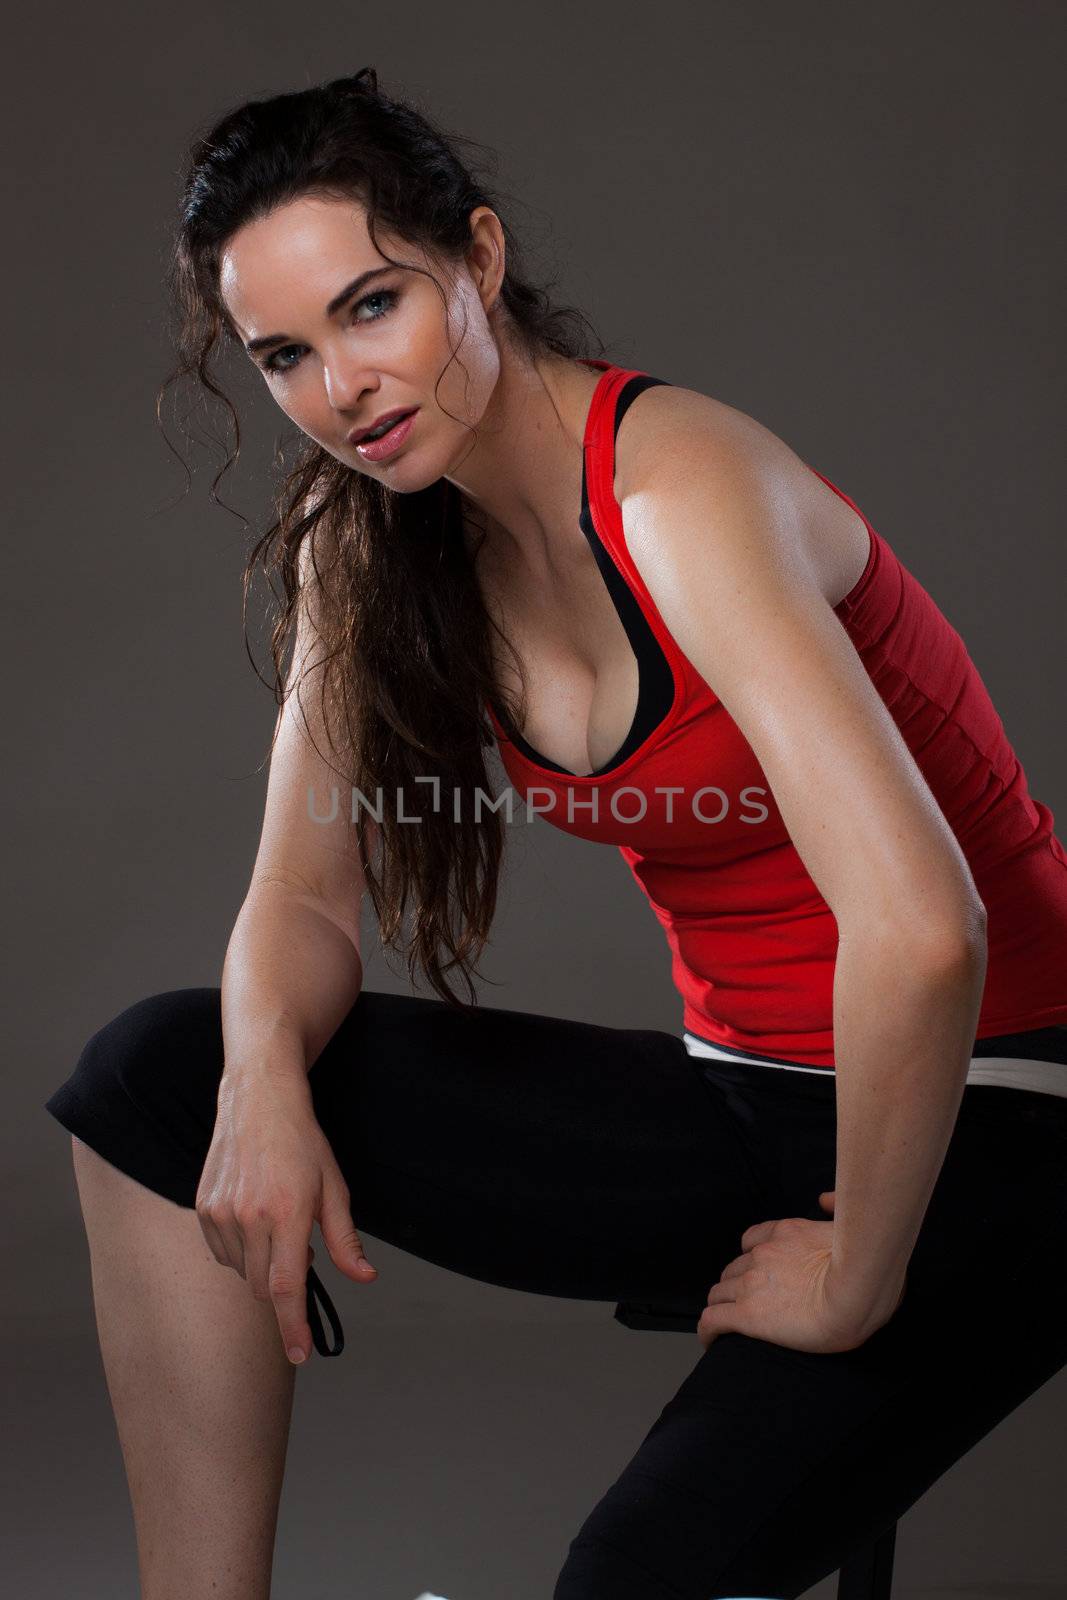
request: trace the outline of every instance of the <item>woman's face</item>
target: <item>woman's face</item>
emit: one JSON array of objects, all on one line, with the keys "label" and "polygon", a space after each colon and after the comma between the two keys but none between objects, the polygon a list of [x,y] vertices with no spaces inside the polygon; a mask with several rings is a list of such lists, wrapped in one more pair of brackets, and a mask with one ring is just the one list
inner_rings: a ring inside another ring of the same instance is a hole
[{"label": "woman's face", "polygon": [[[220,292],[231,319],[282,412],[335,458],[403,493],[418,490],[453,472],[476,441],[471,429],[483,416],[500,372],[500,354],[488,317],[504,272],[504,242],[498,219],[487,206],[471,213],[472,247],[450,283],[412,246],[378,229],[383,250],[399,261],[434,273],[390,266],[368,236],[365,210],[355,201],[302,197],[241,228],[229,241],[220,261]],[[348,436],[398,408],[416,412],[399,446],[383,459],[368,458]]]}]

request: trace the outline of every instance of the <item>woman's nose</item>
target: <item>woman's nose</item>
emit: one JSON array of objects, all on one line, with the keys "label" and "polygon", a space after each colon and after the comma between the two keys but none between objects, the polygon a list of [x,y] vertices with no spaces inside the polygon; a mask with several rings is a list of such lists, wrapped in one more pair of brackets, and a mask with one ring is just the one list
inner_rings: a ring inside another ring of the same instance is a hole
[{"label": "woman's nose", "polygon": [[366,414],[375,410],[373,397],[376,384],[365,370],[359,370],[339,359],[333,362],[327,361],[324,368],[326,392],[331,405],[338,412],[353,416]]}]

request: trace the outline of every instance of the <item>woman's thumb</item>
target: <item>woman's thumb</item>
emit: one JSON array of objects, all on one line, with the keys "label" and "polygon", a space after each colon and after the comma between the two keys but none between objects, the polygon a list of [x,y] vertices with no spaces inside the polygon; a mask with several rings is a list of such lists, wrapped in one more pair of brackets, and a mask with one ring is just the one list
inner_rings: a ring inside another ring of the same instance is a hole
[{"label": "woman's thumb", "polygon": [[320,1230],[331,1257],[339,1270],[358,1281],[373,1281],[376,1271],[366,1259],[358,1232],[355,1228],[347,1199],[334,1183],[326,1183],[320,1220]]}]

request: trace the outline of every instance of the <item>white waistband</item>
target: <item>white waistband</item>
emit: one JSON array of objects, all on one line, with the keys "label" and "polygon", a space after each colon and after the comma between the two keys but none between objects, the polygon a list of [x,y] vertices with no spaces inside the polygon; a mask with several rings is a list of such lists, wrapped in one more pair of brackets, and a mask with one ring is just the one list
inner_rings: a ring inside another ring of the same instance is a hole
[{"label": "white waistband", "polygon": [[[967,1084],[988,1084],[1023,1089],[1067,1097],[1067,1063],[1003,1056],[972,1057],[966,1079]],[[823,1076],[835,1076],[834,1069],[764,1060],[740,1054],[702,1040],[685,1030],[682,1035],[688,1054],[744,1064],[774,1067],[780,1070],[813,1073]]]}]

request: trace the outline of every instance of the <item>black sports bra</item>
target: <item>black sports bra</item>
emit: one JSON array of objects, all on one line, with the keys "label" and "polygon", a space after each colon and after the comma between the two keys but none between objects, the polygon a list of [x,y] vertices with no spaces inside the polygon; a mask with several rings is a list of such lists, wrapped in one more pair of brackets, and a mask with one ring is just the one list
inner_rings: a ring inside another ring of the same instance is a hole
[{"label": "black sports bra", "polygon": [[[674,680],[670,664],[634,593],[598,535],[590,508],[585,461],[583,456],[579,525],[589,544],[638,663],[638,700],[633,721],[622,745],[605,765],[584,776],[602,776],[622,764],[642,745],[670,712],[674,696]],[[634,399],[647,388],[667,385],[666,381],[640,372],[629,379],[617,392],[612,437],[616,439],[623,416]],[[571,777],[576,775],[539,753],[512,724],[504,709],[493,702],[493,709],[513,744],[528,758],[547,770]]]}]

